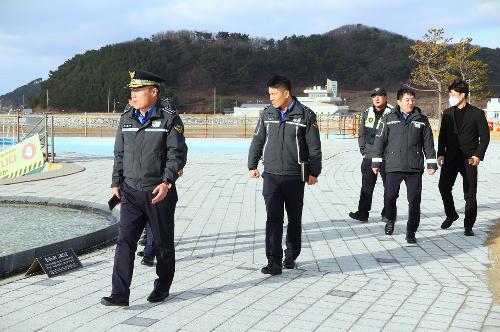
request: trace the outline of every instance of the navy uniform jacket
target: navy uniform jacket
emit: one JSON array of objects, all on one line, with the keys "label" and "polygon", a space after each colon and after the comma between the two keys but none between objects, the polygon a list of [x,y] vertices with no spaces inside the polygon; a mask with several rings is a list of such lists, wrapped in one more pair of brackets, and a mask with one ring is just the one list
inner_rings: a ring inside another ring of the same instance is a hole
[{"label": "navy uniform jacket", "polygon": [[280,175],[288,175],[301,177],[301,162],[309,162],[311,175],[317,177],[320,175],[322,166],[322,158],[320,137],[315,113],[310,109],[296,101],[295,107],[287,113],[286,117],[281,122],[278,110],[271,106],[263,110],[260,116],[249,151],[248,160],[248,170],[256,169],[261,158],[264,166],[264,171],[271,174]]},{"label": "navy uniform jacket", "polygon": [[128,104],[120,119],[115,141],[114,152],[114,162],[111,187],[118,187],[123,181],[136,190],[145,191],[151,190],[164,181],[174,183],[178,177],[178,172],[185,167],[187,156],[187,147],[185,141],[183,124],[175,109],[167,99],[158,99],[150,118],[142,126],[134,115],[134,109]]},{"label": "navy uniform jacket", "polygon": [[434,147],[432,129],[427,118],[417,106],[405,121],[400,114],[400,107],[396,106],[391,112],[382,118],[382,121],[377,133],[374,145],[372,163],[372,168],[380,168],[383,159],[384,159],[386,173],[393,172],[418,172],[423,173],[424,167],[424,153],[427,160],[427,168],[437,169],[436,154]]}]

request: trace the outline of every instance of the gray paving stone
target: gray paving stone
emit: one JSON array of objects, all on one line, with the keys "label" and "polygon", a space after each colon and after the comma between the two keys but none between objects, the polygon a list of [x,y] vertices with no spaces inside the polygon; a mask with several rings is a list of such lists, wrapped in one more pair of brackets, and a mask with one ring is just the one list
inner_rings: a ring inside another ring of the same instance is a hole
[{"label": "gray paving stone", "polygon": [[[485,274],[491,263],[484,243],[488,229],[500,212],[496,199],[500,194],[500,188],[490,188],[485,181],[478,184],[478,200],[489,207],[479,209],[474,239],[464,238],[459,224],[445,231],[439,228],[443,214],[437,187],[438,177],[423,176],[422,220],[416,246],[407,246],[404,237],[407,208],[405,200],[406,189],[402,185],[398,205],[399,219],[393,236],[385,236],[378,215],[382,207],[382,186],[376,185],[372,217],[368,224],[355,223],[346,215],[357,203],[360,184],[359,159],[355,140],[335,141],[324,141],[324,169],[316,186],[306,187],[303,221],[303,250],[297,261],[299,270],[285,270],[281,276],[265,277],[259,270],[266,262],[264,245],[265,208],[262,196],[262,180],[247,179],[246,154],[191,154],[183,176],[178,183],[179,201],[176,214],[177,271],[169,299],[162,304],[152,305],[146,301],[155,277],[154,270],[141,266],[137,259],[131,291],[131,307],[127,309],[107,308],[99,304],[100,297],[109,295],[114,252],[113,246],[80,257],[84,268],[50,280],[39,276],[6,283],[0,281],[0,330],[13,326],[22,331],[59,329],[64,326],[80,331],[194,331],[269,330],[300,331],[371,330],[401,331],[443,329],[496,330],[500,319],[500,305],[495,305],[487,287]],[[26,195],[30,191],[52,199],[77,198],[93,203],[106,201],[109,194],[109,174],[113,160],[78,156],[78,162],[87,169],[75,175],[44,181],[2,187],[2,195]],[[480,179],[498,182],[500,174],[493,174],[500,163],[500,142],[492,141],[480,171]],[[458,211],[463,216],[460,176],[454,189]],[[154,322],[147,327],[122,323],[135,320],[144,324]],[[88,183],[89,173],[94,178],[93,184]],[[328,158],[342,151],[339,156]]]},{"label": "gray paving stone", "polygon": [[130,325],[142,327],[146,327],[150,326],[154,324],[159,321],[157,319],[153,319],[140,317],[135,316],[135,317],[130,318],[123,322],[121,324]]}]

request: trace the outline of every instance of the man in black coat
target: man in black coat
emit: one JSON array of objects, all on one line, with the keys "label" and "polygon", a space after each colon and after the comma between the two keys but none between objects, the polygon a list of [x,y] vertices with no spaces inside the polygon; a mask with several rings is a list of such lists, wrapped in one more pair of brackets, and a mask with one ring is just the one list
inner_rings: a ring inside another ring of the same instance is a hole
[{"label": "man in black coat", "polygon": [[474,236],[473,227],[477,214],[477,202],[476,197],[478,172],[477,167],[484,158],[490,138],[488,126],[484,111],[471,105],[467,101],[469,90],[468,84],[461,79],[456,79],[448,86],[450,107],[443,112],[438,142],[438,163],[442,168],[439,183],[439,189],[443,201],[446,217],[440,228],[446,229],[450,227],[454,221],[459,218],[455,208],[452,191],[458,172],[463,177],[463,188],[465,203],[464,236]]}]

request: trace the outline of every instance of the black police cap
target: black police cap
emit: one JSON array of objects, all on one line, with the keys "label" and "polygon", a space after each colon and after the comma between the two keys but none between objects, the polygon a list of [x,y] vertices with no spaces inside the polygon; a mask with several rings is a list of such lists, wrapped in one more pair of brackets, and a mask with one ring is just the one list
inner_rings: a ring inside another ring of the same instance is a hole
[{"label": "black police cap", "polygon": [[164,78],[156,74],[150,72],[144,71],[131,70],[129,73],[131,79],[129,84],[127,86],[130,88],[135,88],[145,86],[160,85],[160,83],[165,82]]},{"label": "black police cap", "polygon": [[378,87],[374,89],[371,94],[371,97],[378,96],[387,96],[386,90],[385,89],[381,87]]}]

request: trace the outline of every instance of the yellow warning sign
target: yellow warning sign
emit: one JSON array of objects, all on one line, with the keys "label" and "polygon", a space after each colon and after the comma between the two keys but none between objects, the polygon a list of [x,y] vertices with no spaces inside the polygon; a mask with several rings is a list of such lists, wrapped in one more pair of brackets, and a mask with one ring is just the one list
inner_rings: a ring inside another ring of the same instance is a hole
[{"label": "yellow warning sign", "polygon": [[0,178],[11,178],[23,175],[35,169],[42,167],[44,164],[44,160],[41,148],[39,135],[37,134],[15,145],[11,148],[1,151],[0,152]]}]

